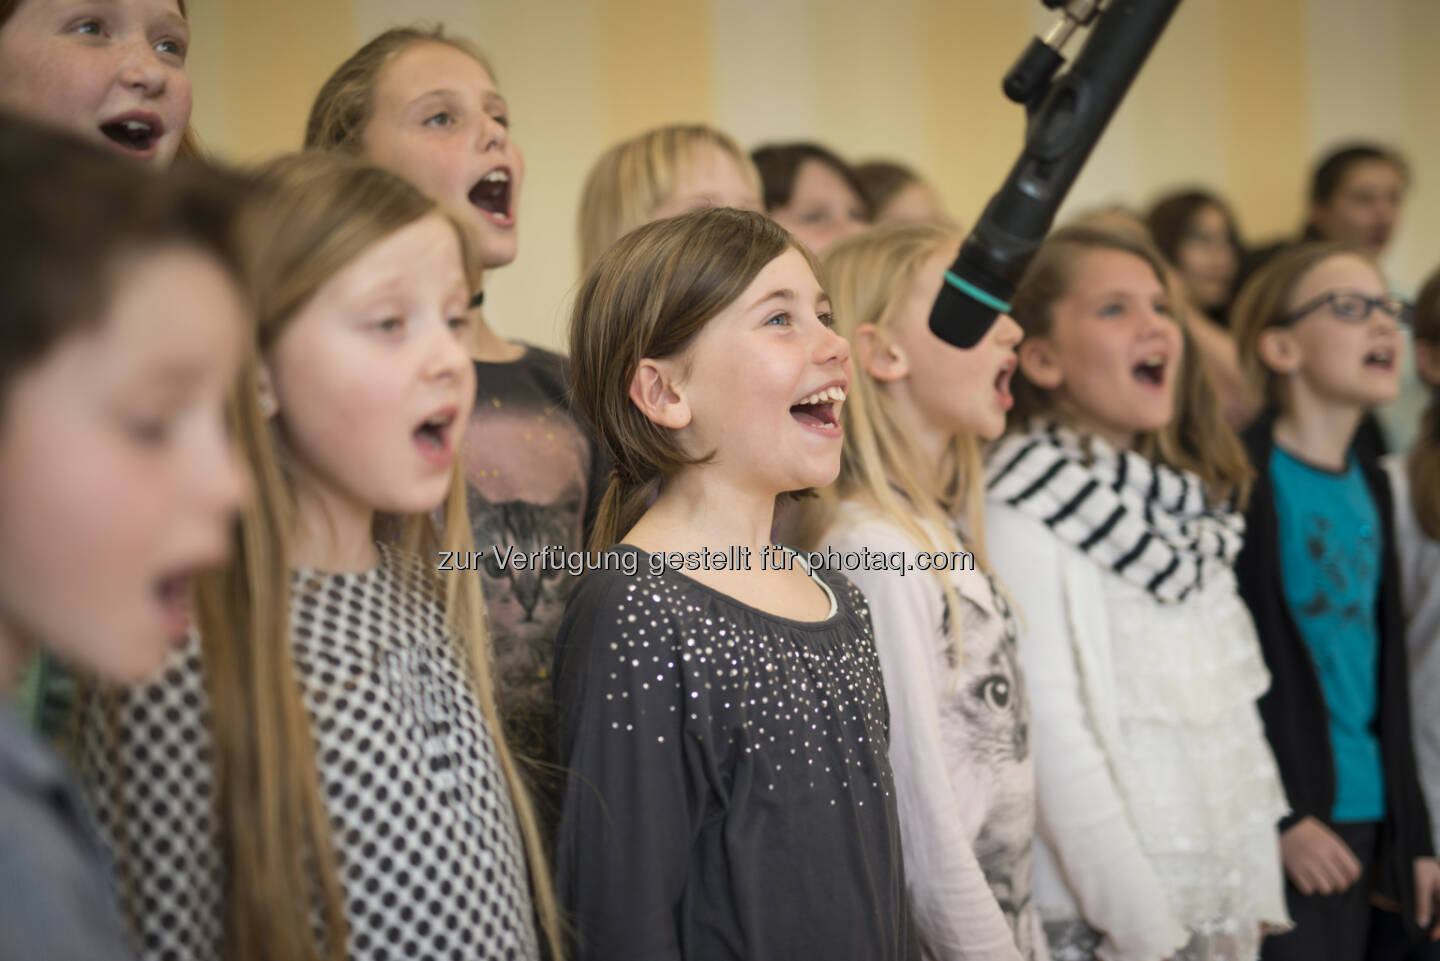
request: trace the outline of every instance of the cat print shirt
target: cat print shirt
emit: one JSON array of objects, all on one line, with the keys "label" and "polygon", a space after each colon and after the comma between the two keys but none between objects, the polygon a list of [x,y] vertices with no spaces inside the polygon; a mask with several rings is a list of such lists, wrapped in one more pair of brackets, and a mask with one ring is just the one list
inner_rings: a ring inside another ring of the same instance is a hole
[{"label": "cat print shirt", "polygon": [[468,507],[498,670],[500,706],[508,740],[530,778],[542,822],[552,824],[558,815],[559,778],[553,767],[555,756],[554,714],[551,673],[556,635],[573,579],[559,564],[535,565],[529,559],[551,549],[582,550],[609,479],[610,465],[582,424],[569,412],[567,360],[558,354],[528,346],[520,359],[508,362],[475,361],[477,398],[463,443]]},{"label": "cat print shirt", "polygon": [[[1048,961],[1049,954],[1032,888],[1033,839],[1036,821],[1034,768],[1029,735],[1029,702],[1019,662],[1016,617],[993,576],[977,569],[950,570],[947,576],[958,597],[959,611],[953,611],[942,582],[929,570],[859,570],[846,572],[868,598],[891,716],[890,756],[895,778],[910,899],[920,942],[930,961]],[[913,565],[922,547],[901,528],[859,505],[844,502],[822,543],[842,553],[866,549],[900,556]]]}]

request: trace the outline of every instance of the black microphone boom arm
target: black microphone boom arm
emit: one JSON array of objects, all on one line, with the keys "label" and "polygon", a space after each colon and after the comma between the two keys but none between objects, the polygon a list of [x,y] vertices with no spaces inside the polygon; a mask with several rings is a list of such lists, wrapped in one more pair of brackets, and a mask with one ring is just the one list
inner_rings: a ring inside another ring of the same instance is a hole
[{"label": "black microphone boom arm", "polygon": [[1007,93],[1028,94],[1029,117],[1024,147],[1000,190],[992,197],[949,270],[929,318],[930,330],[947,342],[966,349],[981,341],[998,313],[1005,312],[1026,267],[1052,225],[1057,210],[1181,0],[1109,0],[1070,69],[1052,81],[1032,74],[1022,82],[1011,84],[1030,55],[1029,50],[1006,79]]}]

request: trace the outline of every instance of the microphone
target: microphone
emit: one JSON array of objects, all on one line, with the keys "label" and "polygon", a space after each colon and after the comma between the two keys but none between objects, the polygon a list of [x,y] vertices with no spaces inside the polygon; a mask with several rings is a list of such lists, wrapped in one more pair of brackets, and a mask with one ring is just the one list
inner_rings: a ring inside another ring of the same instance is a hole
[{"label": "microphone", "polygon": [[[1063,19],[1044,41],[1036,37],[1004,80],[1006,95],[1026,105],[1028,116],[1024,147],[1001,188],[990,200],[950,268],[928,319],[931,332],[954,346],[969,349],[983,339],[999,313],[1006,313],[1025,269],[1051,227],[1056,212],[1181,0],[1112,0],[1100,11],[1095,0],[1070,0]],[[1070,69],[1052,82],[1052,75],[1064,61],[1054,43],[1064,44],[1076,27],[1095,19],[1099,18]],[[1048,7],[1059,5],[1055,0],[1044,0]]]}]

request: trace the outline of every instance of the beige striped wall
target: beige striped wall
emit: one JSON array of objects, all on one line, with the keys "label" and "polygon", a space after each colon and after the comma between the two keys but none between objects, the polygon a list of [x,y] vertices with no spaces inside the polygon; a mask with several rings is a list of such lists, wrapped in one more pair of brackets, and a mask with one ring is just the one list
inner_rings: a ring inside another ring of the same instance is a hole
[{"label": "beige striped wall", "polygon": [[[519,260],[487,281],[490,319],[506,334],[553,346],[561,342],[569,293],[575,281],[574,210],[587,166],[608,143],[656,124],[682,120],[711,121],[749,144],[780,138],[818,138],[854,159],[883,155],[904,158],[930,174],[956,215],[972,221],[1012,163],[1019,144],[1022,114],[999,94],[999,78],[1033,31],[1049,21],[1038,0],[605,0],[406,0],[194,0],[192,7],[197,128],[205,142],[220,155],[246,161],[298,146],[309,101],[326,74],[362,41],[395,22],[440,21],[477,42],[493,59],[527,163]],[[1230,196],[1252,240],[1291,230],[1300,222],[1305,172],[1314,153],[1345,137],[1368,136],[1395,142],[1411,155],[1416,182],[1389,265],[1395,286],[1409,291],[1440,258],[1440,128],[1432,101],[1440,87],[1440,4],[1432,0],[1186,0],[1074,189],[1068,210],[1121,201],[1141,205],[1169,187],[1198,181]]]}]

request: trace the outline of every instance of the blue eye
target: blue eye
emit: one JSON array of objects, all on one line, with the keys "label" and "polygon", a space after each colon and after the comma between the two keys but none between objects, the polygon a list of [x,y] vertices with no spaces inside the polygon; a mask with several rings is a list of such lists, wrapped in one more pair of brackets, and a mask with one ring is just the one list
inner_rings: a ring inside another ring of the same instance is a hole
[{"label": "blue eye", "polygon": [[453,114],[447,111],[441,111],[427,118],[423,122],[424,125],[433,127],[452,126],[457,122]]},{"label": "blue eye", "polygon": [[1172,312],[1171,308],[1167,301],[1157,301],[1153,306],[1154,311],[1159,315],[1168,317],[1171,316]]},{"label": "blue eye", "polygon": [[103,25],[100,20],[88,19],[77,24],[72,28],[72,32],[95,36],[103,35]]},{"label": "blue eye", "polygon": [[1102,306],[1099,312],[1100,316],[1105,317],[1114,317],[1122,315],[1125,311],[1124,303],[1114,302]]},{"label": "blue eye", "polygon": [[766,320],[765,325],[773,325],[777,323],[788,326],[791,322],[789,314],[783,312],[775,315]]},{"label": "blue eye", "polygon": [[163,54],[167,54],[183,60],[187,51],[186,47],[182,42],[172,39],[159,41],[155,46],[155,50]]}]

